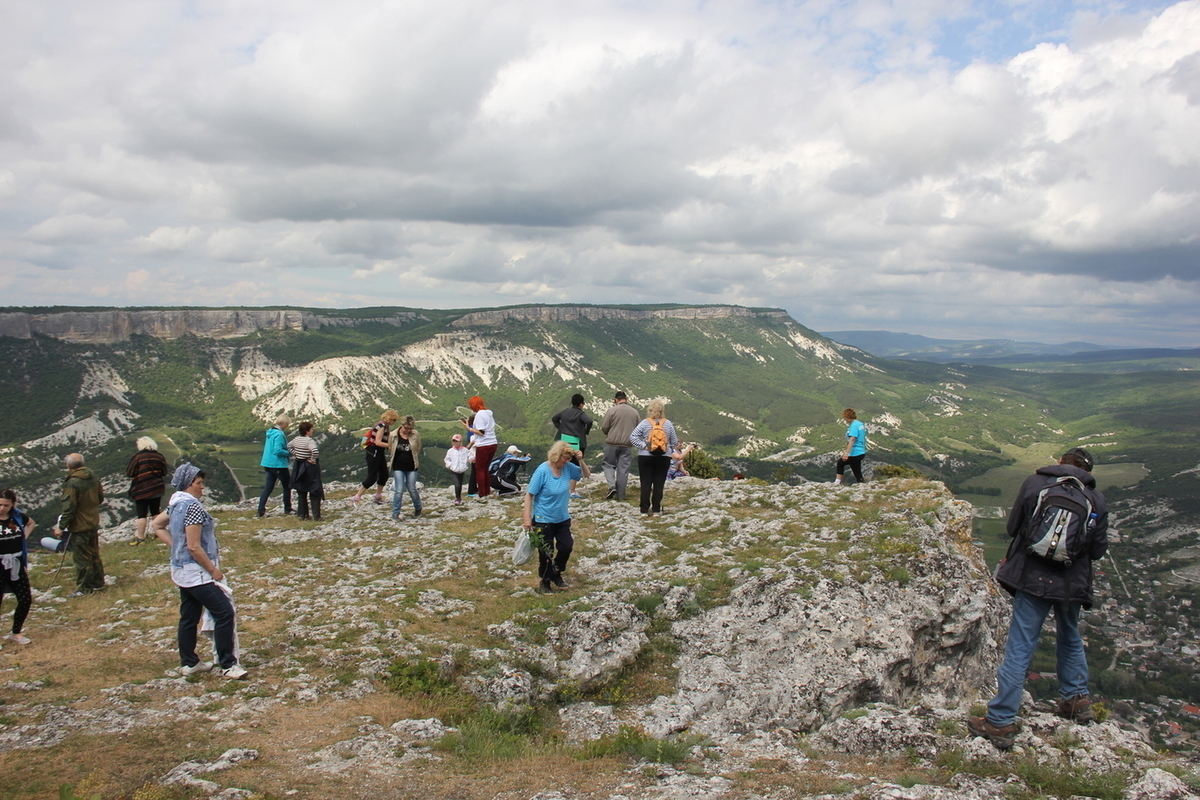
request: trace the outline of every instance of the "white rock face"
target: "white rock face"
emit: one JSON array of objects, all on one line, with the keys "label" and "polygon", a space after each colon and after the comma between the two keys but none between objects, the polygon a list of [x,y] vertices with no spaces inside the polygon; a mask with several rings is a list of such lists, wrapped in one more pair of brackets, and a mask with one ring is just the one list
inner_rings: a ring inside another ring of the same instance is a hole
[{"label": "white rock face", "polygon": [[648,641],[645,631],[650,623],[648,616],[627,603],[607,603],[599,608],[573,615],[567,624],[549,634],[559,649],[570,653],[561,667],[564,676],[585,691],[601,685],[635,660]]},{"label": "white rock face", "polygon": [[962,554],[953,542],[971,522],[965,509],[953,508],[950,523],[939,530],[913,523],[924,554],[912,563],[929,571],[924,576],[909,574],[905,584],[826,577],[812,586],[805,574],[775,568],[738,586],[727,604],[692,619],[674,623],[673,634],[682,642],[677,694],[657,701],[647,711],[646,725],[660,734],[687,729],[718,735],[781,727],[799,731],[812,730],[846,710],[872,702],[951,704],[973,696],[992,679],[999,654],[998,639],[1007,617],[976,554]]}]

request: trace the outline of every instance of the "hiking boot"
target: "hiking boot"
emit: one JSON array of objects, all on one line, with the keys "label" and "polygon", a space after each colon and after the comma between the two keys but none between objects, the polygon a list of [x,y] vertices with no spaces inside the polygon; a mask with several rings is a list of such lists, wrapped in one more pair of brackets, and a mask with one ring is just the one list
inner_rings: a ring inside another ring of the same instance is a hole
[{"label": "hiking boot", "polygon": [[559,575],[552,579],[552,582],[557,588],[565,590],[565,589],[569,588],[567,584],[561,575]]},{"label": "hiking boot", "polygon": [[617,495],[616,488],[610,489],[605,498],[607,500],[612,500],[616,498]]},{"label": "hiking boot", "polygon": [[542,580],[535,590],[538,594],[546,595],[555,593],[555,591],[548,580]]},{"label": "hiking boot", "polygon": [[1091,707],[1090,697],[1086,695],[1078,695],[1072,698],[1061,698],[1055,713],[1060,717],[1082,724],[1089,723],[1095,721],[1095,715]]},{"label": "hiking boot", "polygon": [[985,717],[967,717],[967,727],[972,735],[988,739],[998,750],[1010,750],[1014,744],[1016,736],[1019,730],[1019,726],[1015,723],[1002,727],[998,727],[989,722]]},{"label": "hiking boot", "polygon": [[421,517],[423,508],[416,508],[413,513],[413,518],[417,518]]}]

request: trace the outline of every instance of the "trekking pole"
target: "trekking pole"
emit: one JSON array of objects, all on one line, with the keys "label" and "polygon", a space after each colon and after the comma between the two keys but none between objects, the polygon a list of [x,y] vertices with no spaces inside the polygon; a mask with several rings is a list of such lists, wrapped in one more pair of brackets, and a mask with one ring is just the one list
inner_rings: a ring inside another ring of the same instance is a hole
[{"label": "trekking pole", "polygon": [[70,532],[65,530],[61,541],[62,555],[58,566],[53,576],[51,582],[44,591],[48,593],[57,586],[59,575],[64,564],[67,552]]}]

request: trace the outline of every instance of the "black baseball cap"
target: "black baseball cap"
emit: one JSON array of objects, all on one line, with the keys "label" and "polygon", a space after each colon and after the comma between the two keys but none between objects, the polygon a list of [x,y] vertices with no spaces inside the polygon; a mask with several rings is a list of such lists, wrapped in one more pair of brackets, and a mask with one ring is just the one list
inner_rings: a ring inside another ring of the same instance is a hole
[{"label": "black baseball cap", "polygon": [[1090,453],[1084,448],[1077,447],[1068,451],[1063,456],[1072,456],[1084,463],[1084,468],[1089,472],[1091,472],[1094,464],[1094,460]]}]

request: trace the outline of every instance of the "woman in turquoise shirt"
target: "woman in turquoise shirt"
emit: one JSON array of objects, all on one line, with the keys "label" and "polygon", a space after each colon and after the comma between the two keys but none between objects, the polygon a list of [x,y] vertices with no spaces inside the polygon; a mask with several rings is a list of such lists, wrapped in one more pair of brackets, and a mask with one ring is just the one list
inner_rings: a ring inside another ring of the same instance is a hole
[{"label": "woman in turquoise shirt", "polygon": [[837,461],[835,483],[842,484],[845,466],[850,465],[857,483],[864,482],[861,466],[867,450],[867,432],[864,424],[858,420],[855,410],[847,407],[842,413],[842,417],[848,424],[846,435],[847,442],[844,451]]},{"label": "woman in turquoise shirt", "polygon": [[571,483],[581,477],[581,468],[572,462],[575,452],[571,445],[562,439],[554,442],[548,453],[548,459],[535,470],[530,480],[524,500],[523,524],[538,545],[540,583],[536,590],[542,594],[552,594],[556,588],[563,589],[569,588],[561,576],[574,547],[569,509]]},{"label": "woman in turquoise shirt", "polygon": [[265,515],[267,501],[270,497],[277,481],[282,483],[284,515],[292,515],[291,498],[291,489],[289,469],[289,453],[285,432],[290,425],[290,418],[281,414],[276,420],[274,426],[266,431],[263,453],[260,463],[264,470],[265,486],[259,500],[257,516],[261,518]]}]

